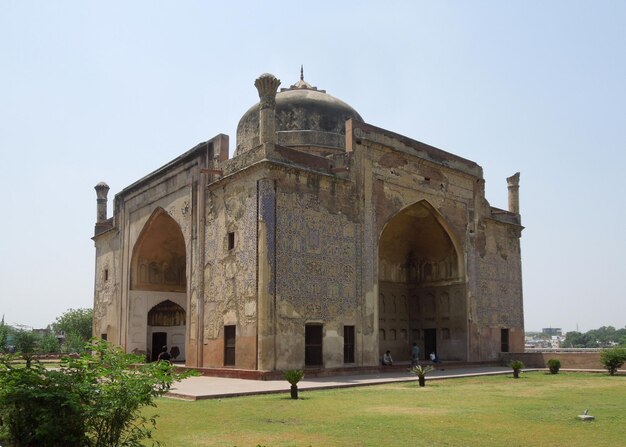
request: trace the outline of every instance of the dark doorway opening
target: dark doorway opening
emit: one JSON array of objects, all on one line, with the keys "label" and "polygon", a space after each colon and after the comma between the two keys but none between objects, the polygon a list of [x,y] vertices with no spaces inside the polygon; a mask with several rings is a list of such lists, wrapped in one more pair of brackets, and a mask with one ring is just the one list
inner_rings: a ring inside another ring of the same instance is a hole
[{"label": "dark doorway opening", "polygon": [[501,352],[509,352],[509,329],[505,328],[501,328]]},{"label": "dark doorway opening", "polygon": [[320,366],[323,364],[322,357],[322,325],[318,324],[307,324],[305,327],[305,366]]},{"label": "dark doorway opening", "polygon": [[152,332],[152,344],[151,357],[151,361],[156,361],[163,347],[167,345],[167,332]]},{"label": "dark doorway opening", "polygon": [[344,363],[355,363],[355,326],[344,326]]},{"label": "dark doorway opening", "polygon": [[224,366],[235,366],[236,363],[235,359],[236,337],[236,325],[229,325],[224,327]]},{"label": "dark doorway opening", "polygon": [[424,329],[424,348],[423,359],[429,359],[430,353],[437,353],[436,338],[436,329]]}]

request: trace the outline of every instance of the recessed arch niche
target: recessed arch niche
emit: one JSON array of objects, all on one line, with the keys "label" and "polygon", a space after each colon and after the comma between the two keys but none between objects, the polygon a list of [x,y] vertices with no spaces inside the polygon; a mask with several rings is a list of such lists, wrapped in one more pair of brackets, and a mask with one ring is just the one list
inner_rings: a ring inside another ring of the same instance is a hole
[{"label": "recessed arch niche", "polygon": [[[466,357],[467,323],[466,315],[464,275],[464,261],[460,244],[443,217],[426,201],[420,201],[406,207],[391,217],[384,227],[379,240],[378,252],[379,274],[379,327],[388,334],[394,332],[409,335],[395,339],[379,340],[380,352],[391,350],[394,358],[400,360],[409,360],[411,347],[414,342],[420,347],[420,358],[427,359],[430,352],[435,351],[441,358],[462,359]],[[407,305],[390,306],[390,297],[406,297]],[[443,338],[443,333],[452,335]]]},{"label": "recessed arch niche", "polygon": [[140,290],[186,292],[186,254],[184,237],[177,222],[160,207],[152,215],[142,230],[134,247],[131,265],[131,290]]},{"label": "recessed arch niche", "polygon": [[139,235],[133,248],[130,266],[130,289],[128,306],[130,335],[129,349],[135,349],[139,352],[145,352],[148,360],[154,360],[165,345],[176,353],[175,361],[184,361],[186,357],[187,322],[186,249],[184,236],[177,222],[161,208],[157,208],[148,219]]}]

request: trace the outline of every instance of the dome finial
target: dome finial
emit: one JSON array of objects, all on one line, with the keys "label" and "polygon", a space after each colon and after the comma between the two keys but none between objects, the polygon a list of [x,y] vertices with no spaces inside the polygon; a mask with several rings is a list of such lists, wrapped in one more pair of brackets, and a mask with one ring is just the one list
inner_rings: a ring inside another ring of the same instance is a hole
[{"label": "dome finial", "polygon": [[326,91],[320,90],[310,84],[306,81],[304,79],[304,74],[303,65],[301,65],[300,74],[300,80],[294,84],[289,87],[291,88],[285,89],[281,89],[281,93],[282,91],[298,89],[313,90],[317,90],[323,93]]}]

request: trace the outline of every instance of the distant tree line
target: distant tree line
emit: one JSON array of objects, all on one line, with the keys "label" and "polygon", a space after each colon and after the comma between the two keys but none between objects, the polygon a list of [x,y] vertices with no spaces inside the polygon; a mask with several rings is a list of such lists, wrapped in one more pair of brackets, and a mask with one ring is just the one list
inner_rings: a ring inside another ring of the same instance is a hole
[{"label": "distant tree line", "polygon": [[59,317],[44,330],[27,330],[6,324],[3,316],[0,322],[0,352],[19,352],[23,354],[72,353],[82,353],[86,342],[92,337],[93,309],[69,309]]},{"label": "distant tree line", "polygon": [[612,326],[604,326],[597,329],[594,329],[584,333],[578,332],[577,331],[567,332],[565,339],[562,343],[561,346],[565,348],[602,348],[620,346],[626,346],[626,327],[620,329],[616,329]]}]

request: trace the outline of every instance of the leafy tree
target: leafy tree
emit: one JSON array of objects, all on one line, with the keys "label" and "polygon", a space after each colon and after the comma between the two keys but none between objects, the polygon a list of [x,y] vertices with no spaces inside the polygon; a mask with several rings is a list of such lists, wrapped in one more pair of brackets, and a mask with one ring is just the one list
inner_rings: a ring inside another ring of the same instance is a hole
[{"label": "leafy tree", "polygon": [[617,343],[618,339],[616,329],[612,326],[604,326],[597,329],[591,330],[587,332],[589,338],[593,340],[600,346],[607,347],[614,343]]},{"label": "leafy tree", "polygon": [[626,345],[626,328],[616,329],[612,326],[605,326],[591,330],[585,333],[581,333],[576,331],[568,332],[563,343],[563,347],[570,348],[587,348],[610,347],[616,345]]},{"label": "leafy tree", "polygon": [[606,349],[601,351],[600,357],[601,361],[605,367],[608,371],[610,375],[615,375],[617,371],[626,361],[626,348],[614,348],[610,349]]},{"label": "leafy tree", "polygon": [[40,338],[38,334],[32,331],[24,330],[16,330],[13,336],[15,345],[17,350],[22,356],[26,361],[27,367],[30,367],[31,365],[33,354],[38,350]]},{"label": "leafy tree", "polygon": [[563,343],[563,347],[568,348],[580,348],[597,347],[595,346],[588,346],[591,344],[590,338],[586,333],[584,334],[576,331],[572,331],[567,333],[565,339]]},{"label": "leafy tree", "polygon": [[9,328],[5,323],[4,318],[4,314],[1,321],[0,322],[0,352],[4,352],[6,348],[8,340]]},{"label": "leafy tree", "polygon": [[65,335],[65,350],[71,352],[82,352],[85,345],[92,337],[93,309],[82,308],[84,309],[70,309],[57,318],[56,321],[52,324],[52,328],[55,333],[59,335],[62,333]]},{"label": "leafy tree", "polygon": [[72,353],[83,353],[85,345],[85,340],[79,335],[75,333],[70,333],[65,335],[65,339],[63,345],[63,352]]},{"label": "leafy tree", "polygon": [[40,341],[39,345],[41,352],[46,353],[60,353],[60,341],[53,335],[49,334],[42,337]]},{"label": "leafy tree", "polygon": [[174,374],[170,362],[158,362],[141,365],[142,357],[124,353],[121,349],[108,344],[104,341],[95,339],[86,348],[86,353],[77,358],[63,358],[60,370],[47,370],[37,363],[31,367],[21,368],[13,367],[11,357],[5,357],[0,363],[0,441],[16,447],[75,445],[87,447],[143,447],[156,425],[156,415],[148,418],[141,414],[141,408],[154,405],[154,398],[168,391],[172,383],[191,374]]}]

